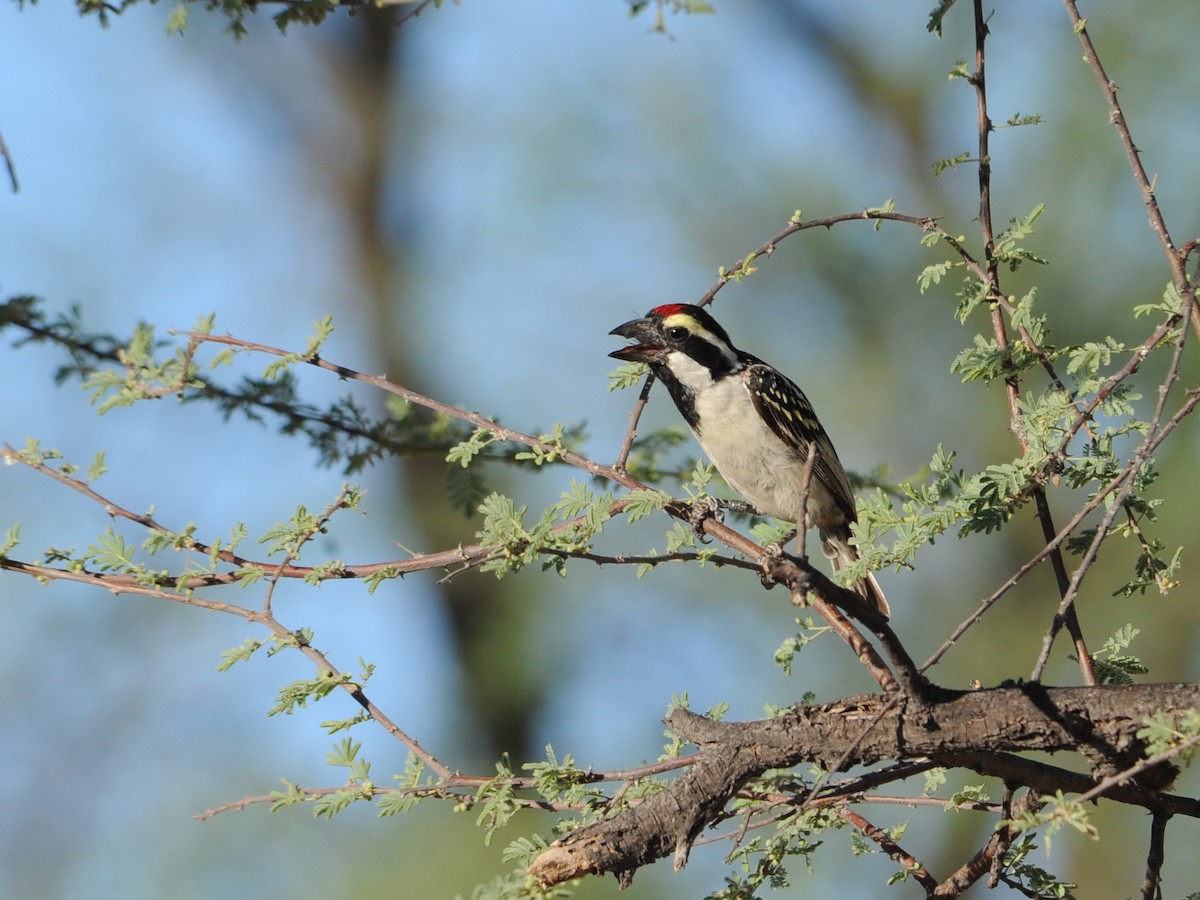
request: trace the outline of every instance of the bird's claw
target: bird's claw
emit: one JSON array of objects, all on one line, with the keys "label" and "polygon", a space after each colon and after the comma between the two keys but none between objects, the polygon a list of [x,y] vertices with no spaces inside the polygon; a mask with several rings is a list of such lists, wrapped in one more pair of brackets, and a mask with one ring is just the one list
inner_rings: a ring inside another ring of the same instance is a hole
[{"label": "bird's claw", "polygon": [[769,590],[779,583],[771,573],[772,563],[784,556],[783,544],[779,542],[774,542],[764,545],[761,563],[760,580],[764,587]]},{"label": "bird's claw", "polygon": [[721,503],[717,498],[709,496],[692,501],[690,505],[689,522],[700,543],[709,543],[712,539],[704,530],[704,521],[709,518],[714,518],[719,522],[723,520],[723,513]]}]

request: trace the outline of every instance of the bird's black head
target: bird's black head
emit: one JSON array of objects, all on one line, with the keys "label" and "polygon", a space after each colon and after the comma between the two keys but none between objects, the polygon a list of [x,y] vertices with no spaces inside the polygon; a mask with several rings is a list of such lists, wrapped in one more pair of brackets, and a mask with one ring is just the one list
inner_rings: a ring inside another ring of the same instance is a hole
[{"label": "bird's black head", "polygon": [[[715,374],[735,370],[738,366],[738,353],[733,347],[725,330],[701,307],[685,304],[667,304],[652,309],[644,317],[626,322],[614,329],[609,333],[632,339],[634,343],[610,353],[611,357],[626,361],[646,362],[659,373],[661,367],[672,368],[672,354],[679,353]],[[676,361],[682,362],[681,357],[675,357]]]}]

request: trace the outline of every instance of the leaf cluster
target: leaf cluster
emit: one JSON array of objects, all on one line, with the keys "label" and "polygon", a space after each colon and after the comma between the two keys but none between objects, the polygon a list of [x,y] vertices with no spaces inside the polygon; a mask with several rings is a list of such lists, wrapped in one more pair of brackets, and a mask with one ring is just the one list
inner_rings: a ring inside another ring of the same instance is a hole
[{"label": "leaf cluster", "polygon": [[561,575],[566,575],[566,561],[570,556],[583,554],[591,549],[593,539],[611,516],[615,500],[610,493],[595,493],[583,483],[572,481],[571,487],[557,503],[542,511],[535,523],[527,524],[528,506],[518,507],[512,499],[497,493],[490,494],[479,507],[484,522],[477,535],[481,543],[490,549],[492,555],[482,566],[483,571],[493,572],[498,577],[519,571],[540,559],[543,571],[552,570]]}]

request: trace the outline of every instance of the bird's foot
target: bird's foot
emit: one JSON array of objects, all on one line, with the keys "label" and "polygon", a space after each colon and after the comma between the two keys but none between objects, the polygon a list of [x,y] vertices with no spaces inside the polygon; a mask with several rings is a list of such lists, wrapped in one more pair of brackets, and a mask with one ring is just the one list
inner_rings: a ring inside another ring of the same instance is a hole
[{"label": "bird's foot", "polygon": [[724,522],[724,512],[729,511],[735,513],[761,517],[765,515],[753,505],[743,500],[728,499],[721,499],[711,496],[707,496],[690,502],[691,510],[689,517],[689,523],[702,542],[707,543],[712,539],[703,530],[704,519],[713,518],[720,522]]},{"label": "bird's foot", "polygon": [[778,582],[772,573],[773,564],[784,555],[783,542],[773,542],[763,546],[763,554],[761,562],[760,580],[765,589],[772,589]]},{"label": "bird's foot", "polygon": [[689,523],[697,537],[701,543],[709,543],[712,539],[704,530],[705,519],[712,518],[719,522],[723,520],[723,510],[721,501],[714,497],[708,496],[690,502]]},{"label": "bird's foot", "polygon": [[752,504],[743,500],[730,499],[717,501],[722,508],[737,514],[742,514],[750,516],[762,517],[765,515]]}]

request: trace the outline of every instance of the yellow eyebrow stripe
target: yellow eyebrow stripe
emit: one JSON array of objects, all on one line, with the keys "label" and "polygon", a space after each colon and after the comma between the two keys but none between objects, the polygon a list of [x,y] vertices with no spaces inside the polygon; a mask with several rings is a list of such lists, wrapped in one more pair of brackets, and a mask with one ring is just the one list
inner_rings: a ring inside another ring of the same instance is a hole
[{"label": "yellow eyebrow stripe", "polygon": [[662,328],[682,327],[698,337],[702,338],[715,345],[719,345],[723,343],[693,316],[687,313],[675,313],[662,320]]},{"label": "yellow eyebrow stripe", "polygon": [[663,319],[662,323],[663,327],[683,327],[694,333],[704,333],[702,328],[694,317],[686,313],[675,313]]}]

